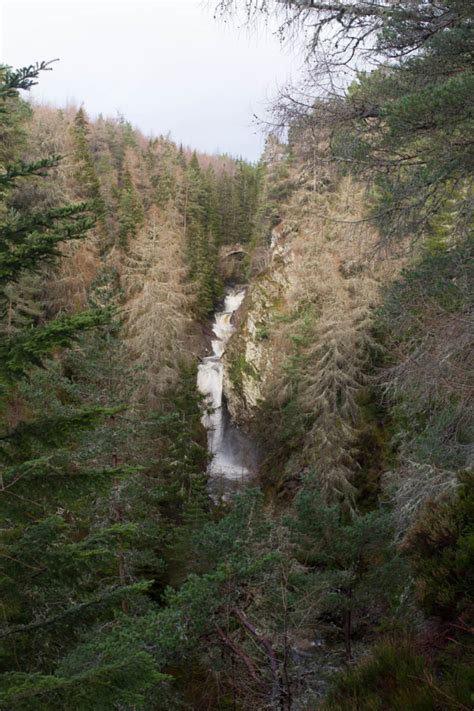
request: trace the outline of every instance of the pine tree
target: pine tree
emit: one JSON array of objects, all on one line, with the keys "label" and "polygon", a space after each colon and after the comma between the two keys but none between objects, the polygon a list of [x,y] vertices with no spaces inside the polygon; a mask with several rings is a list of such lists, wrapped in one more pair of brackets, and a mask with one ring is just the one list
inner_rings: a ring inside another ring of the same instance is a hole
[{"label": "pine tree", "polygon": [[306,567],[303,576],[294,577],[296,586],[298,577],[304,603],[299,613],[316,622],[324,614],[331,613],[336,616],[343,636],[347,658],[352,657],[352,640],[355,628],[362,626],[367,615],[374,615],[375,611],[389,608],[396,600],[400,575],[404,569],[391,538],[391,520],[389,514],[381,511],[347,517],[339,505],[329,505],[321,498],[317,477],[308,477],[295,502],[295,515],[288,518],[288,524],[294,538],[297,559]]},{"label": "pine tree", "polygon": [[[100,308],[47,320],[41,312],[24,307],[34,288],[33,276],[59,257],[61,242],[83,238],[94,222],[85,203],[38,212],[25,210],[11,216],[5,211],[0,228],[0,314],[3,334],[0,349],[0,506],[2,514],[2,647],[0,661],[3,677],[2,705],[12,708],[42,707],[42,693],[48,696],[47,706],[56,705],[51,695],[67,682],[51,675],[86,623],[99,619],[146,587],[130,585],[117,574],[117,557],[131,529],[120,522],[91,527],[91,513],[98,492],[108,492],[113,482],[129,473],[113,461],[107,466],[99,461],[96,453],[84,463],[78,453],[85,434],[106,417],[115,417],[118,410],[66,394],[68,379],[61,374],[60,354],[90,330],[110,323],[110,311]],[[6,118],[19,89],[26,89],[33,84],[44,65],[13,72],[5,69],[0,86],[0,123]],[[47,179],[47,169],[58,162],[54,157],[31,164],[18,162],[5,165],[0,178],[3,203],[8,205],[9,192],[18,180],[40,175]],[[11,319],[12,301],[20,305],[21,318]],[[98,673],[103,679],[115,672],[104,663]]]},{"label": "pine tree", "polygon": [[137,233],[144,220],[144,212],[141,198],[135,187],[129,171],[125,170],[122,176],[121,183],[119,190],[118,207],[118,213],[120,244],[126,247]]},{"label": "pine tree", "polygon": [[149,168],[152,175],[151,181],[155,191],[154,198],[158,207],[165,209],[175,202],[177,194],[177,178],[178,158],[175,145],[168,141],[158,142],[156,139],[149,142],[146,155],[149,162]]},{"label": "pine tree", "polygon": [[187,168],[184,187],[183,210],[184,231],[191,279],[195,285],[197,296],[197,307],[200,315],[206,316],[212,311],[222,294],[222,288],[218,274],[217,263],[218,249],[217,238],[213,231],[213,222],[211,193],[200,166],[196,153],[194,152]]},{"label": "pine tree", "polygon": [[76,165],[74,176],[78,186],[78,198],[88,201],[93,205],[95,215],[97,216],[97,223],[103,238],[106,238],[106,224],[105,220],[106,212],[106,207],[101,194],[100,184],[92,157],[89,140],[89,123],[84,109],[81,107],[76,114],[73,124],[72,130],[74,145],[74,157]]},{"label": "pine tree", "polygon": [[[473,35],[473,9],[471,0],[443,0],[439,3],[404,0],[397,2],[302,2],[287,0],[287,20],[282,29],[286,34],[289,26],[308,21],[311,72],[304,87],[304,102],[299,94],[289,95],[275,106],[278,122],[300,132],[303,142],[313,146],[317,140],[330,138],[330,156],[335,164],[363,177],[373,185],[371,216],[385,240],[416,239],[432,232],[437,213],[449,206],[454,191],[460,191],[456,209],[456,229],[458,236],[469,234],[473,208],[472,185],[473,148],[472,135],[474,80],[472,57]],[[337,92],[337,74],[343,63],[353,70],[355,79],[346,91]],[[277,9],[280,3],[275,0],[251,1],[246,4],[249,15]],[[363,57],[366,64],[368,56],[378,68],[360,73],[357,59]],[[334,75],[331,91],[322,90],[321,76]],[[230,3],[222,0],[221,6],[230,9]],[[322,41],[325,49],[318,54]]]}]

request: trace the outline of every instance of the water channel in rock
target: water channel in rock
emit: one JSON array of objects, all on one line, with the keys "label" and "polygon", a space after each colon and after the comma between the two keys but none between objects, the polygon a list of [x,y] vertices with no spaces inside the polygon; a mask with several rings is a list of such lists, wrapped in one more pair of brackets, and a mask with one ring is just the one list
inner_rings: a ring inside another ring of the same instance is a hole
[{"label": "water channel in rock", "polygon": [[251,443],[246,435],[232,420],[228,411],[223,390],[224,378],[224,365],[222,361],[226,346],[235,328],[233,324],[234,315],[241,305],[245,295],[245,288],[236,287],[227,289],[222,310],[215,313],[213,326],[212,355],[204,358],[198,368],[197,386],[199,391],[204,397],[205,408],[202,420],[208,432],[208,448],[212,458],[208,468],[211,493],[216,496],[226,498],[231,492],[240,489],[252,474],[254,456]]}]

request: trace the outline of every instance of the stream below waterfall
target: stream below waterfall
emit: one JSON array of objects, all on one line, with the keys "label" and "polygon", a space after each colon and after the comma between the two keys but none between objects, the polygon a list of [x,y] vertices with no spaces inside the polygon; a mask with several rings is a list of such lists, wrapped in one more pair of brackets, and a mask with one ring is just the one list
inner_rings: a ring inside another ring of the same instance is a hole
[{"label": "stream below waterfall", "polygon": [[224,376],[224,366],[222,359],[226,345],[235,329],[232,322],[233,316],[242,303],[245,295],[245,288],[230,288],[226,290],[223,309],[215,313],[213,326],[212,355],[204,358],[198,368],[197,385],[199,392],[205,397],[205,408],[202,421],[208,432],[208,448],[212,458],[208,468],[211,493],[215,496],[224,498],[241,487],[253,472],[253,453],[251,444],[247,436],[232,420],[228,411],[223,390]]}]

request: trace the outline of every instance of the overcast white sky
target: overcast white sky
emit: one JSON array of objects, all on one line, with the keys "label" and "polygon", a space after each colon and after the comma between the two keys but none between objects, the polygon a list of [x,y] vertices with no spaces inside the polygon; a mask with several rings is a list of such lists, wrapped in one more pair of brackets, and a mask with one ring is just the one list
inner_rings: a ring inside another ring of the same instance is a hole
[{"label": "overcast white sky", "polygon": [[147,134],[157,135],[170,132],[174,140],[207,152],[226,152],[253,160],[258,158],[263,144],[261,130],[253,123],[252,114],[263,115],[269,100],[278,87],[299,69],[300,60],[283,48],[271,31],[262,27],[253,32],[213,18],[213,0],[19,0],[1,0],[1,61],[16,67],[45,59],[60,58],[53,71],[42,76],[40,84],[32,92],[33,97],[58,105],[83,102],[90,115],[116,116],[118,111]]}]

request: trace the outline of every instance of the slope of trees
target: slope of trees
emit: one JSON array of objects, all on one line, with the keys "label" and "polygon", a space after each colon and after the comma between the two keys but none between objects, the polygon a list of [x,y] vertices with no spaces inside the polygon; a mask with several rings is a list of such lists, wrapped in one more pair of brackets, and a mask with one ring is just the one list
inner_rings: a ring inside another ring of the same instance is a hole
[{"label": "slope of trees", "polygon": [[[44,67],[32,67],[15,72],[2,68],[1,123],[5,141],[2,168],[1,331],[1,398],[2,600],[1,705],[10,708],[110,708],[116,703],[142,703],[147,689],[164,684],[152,697],[168,698],[167,678],[140,643],[136,657],[118,643],[82,662],[79,644],[96,637],[99,628],[137,630],[169,581],[182,579],[186,567],[189,532],[209,517],[210,504],[205,487],[206,452],[195,385],[193,353],[198,345],[193,317],[202,308],[195,290],[199,275],[190,275],[180,202],[187,180],[187,158],[167,139],[148,142],[122,121],[89,123],[84,112],[60,112],[41,107],[31,110],[17,94],[31,85]],[[163,198],[165,190],[153,175],[158,168],[171,174],[177,190]],[[199,196],[208,210],[208,191]],[[68,153],[67,163],[57,154]]]},{"label": "slope of trees", "polygon": [[[254,427],[265,457],[265,481],[273,488],[283,487],[282,500],[292,494],[309,472],[329,502],[340,496],[359,518],[362,511],[392,506],[393,535],[411,568],[415,594],[407,587],[401,610],[410,638],[403,640],[394,627],[362,666],[341,676],[323,708],[468,708],[472,685],[472,594],[462,591],[462,613],[454,591],[472,563],[472,548],[464,539],[471,529],[463,517],[472,500],[472,369],[468,358],[472,348],[472,297],[467,286],[472,280],[472,73],[473,5],[465,2],[425,3],[289,3],[242,3],[253,20],[263,11],[283,10],[282,31],[307,29],[309,70],[301,88],[283,91],[275,107],[276,126],[288,128],[288,146],[283,155],[275,155],[271,169],[280,193],[280,209],[274,210],[270,183],[262,195],[266,226],[258,247],[265,254],[273,217],[274,256],[284,252],[285,267],[276,258],[258,259],[262,269],[248,302],[249,315],[236,337],[241,339],[233,364],[254,348],[263,349],[263,400],[254,413]],[[284,284],[266,321],[258,324],[256,335],[248,327],[260,313],[262,284],[272,297],[272,280]],[[436,574],[446,583],[445,572],[454,584],[444,609],[427,604]],[[378,63],[375,71],[355,72],[356,57]],[[352,73],[353,83],[338,92],[341,66]],[[399,669],[395,658],[398,643],[403,651]],[[224,10],[239,4],[219,3]]]},{"label": "slope of trees", "polygon": [[[25,199],[34,198],[40,205],[70,198],[87,200],[93,205],[97,216],[96,225],[89,235],[86,246],[90,252],[97,252],[120,271],[120,264],[147,220],[149,210],[154,210],[177,231],[182,231],[187,247],[187,267],[195,286],[195,309],[205,316],[221,296],[217,266],[217,253],[221,244],[250,240],[259,183],[258,169],[244,161],[225,156],[211,157],[197,154],[179,147],[168,138],[147,139],[122,118],[89,120],[84,109],[55,110],[45,106],[36,106],[28,123],[29,137],[28,154],[34,157],[43,151],[68,155],[67,161],[57,166],[46,188],[28,186],[28,195],[24,188]],[[78,261],[85,257],[79,248]]]},{"label": "slope of trees", "polygon": [[[74,239],[83,239],[94,223],[91,204],[79,203],[42,210],[35,209],[9,210],[9,198],[19,181],[47,180],[47,172],[57,164],[58,158],[45,158],[37,162],[4,163],[2,178],[5,212],[2,222],[2,321],[7,323],[1,345],[1,405],[2,419],[1,452],[2,482],[2,585],[3,633],[2,666],[5,671],[6,699],[12,692],[14,701],[29,697],[31,688],[49,689],[59,681],[37,675],[54,667],[64,648],[80,636],[79,618],[101,619],[105,609],[124,603],[137,590],[116,572],[123,527],[106,519],[92,523],[91,507],[102,490],[129,473],[113,459],[106,463],[106,451],[99,459],[86,450],[79,454],[78,445],[87,441],[83,435],[104,418],[114,417],[117,410],[109,399],[99,403],[81,396],[56,367],[58,353],[83,340],[90,329],[108,329],[112,315],[106,307],[49,318],[42,313],[28,311],[29,319],[17,320],[13,330],[11,316],[11,286],[21,290],[32,274],[43,271],[43,266],[59,256],[60,245]],[[2,119],[16,106],[18,90],[28,88],[44,66],[17,71],[2,69]]]}]

